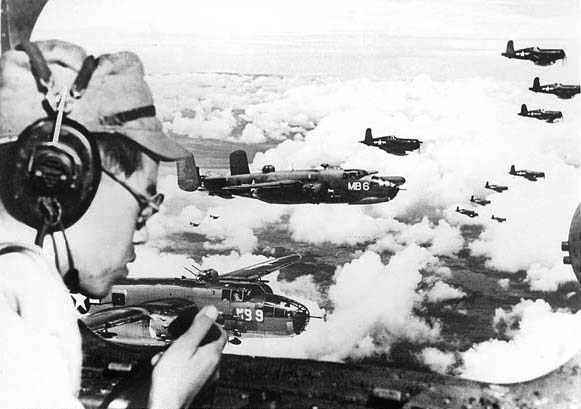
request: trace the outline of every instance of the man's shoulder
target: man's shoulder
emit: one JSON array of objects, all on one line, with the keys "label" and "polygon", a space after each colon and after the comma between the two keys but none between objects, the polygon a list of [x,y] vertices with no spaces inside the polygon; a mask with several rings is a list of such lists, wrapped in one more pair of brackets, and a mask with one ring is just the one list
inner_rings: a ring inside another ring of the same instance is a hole
[{"label": "man's shoulder", "polygon": [[47,298],[64,297],[60,293],[67,293],[63,283],[55,267],[44,257],[39,248],[25,244],[15,243],[0,243],[0,295],[4,295],[11,305],[34,304],[36,300],[48,301]]},{"label": "man's shoulder", "polygon": [[23,280],[29,274],[37,274],[50,273],[50,266],[38,247],[21,243],[12,242],[14,243],[0,243],[0,274],[6,278],[11,275],[19,275]]}]

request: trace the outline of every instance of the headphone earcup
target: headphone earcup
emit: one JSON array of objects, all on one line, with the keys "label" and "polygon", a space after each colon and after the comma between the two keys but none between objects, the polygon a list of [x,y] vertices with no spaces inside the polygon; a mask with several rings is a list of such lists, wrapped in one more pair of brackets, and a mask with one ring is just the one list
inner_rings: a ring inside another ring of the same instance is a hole
[{"label": "headphone earcup", "polygon": [[[69,227],[81,218],[91,204],[99,184],[101,175],[101,166],[99,153],[96,143],[89,133],[82,125],[65,117],[62,122],[58,140],[53,141],[55,120],[50,118],[41,119],[24,129],[15,144],[9,168],[12,172],[7,207],[11,214],[20,221],[34,228],[42,227],[46,217],[41,208],[41,202],[44,197],[58,203],[60,213],[60,220],[64,228]],[[61,226],[50,226],[48,233],[57,230]]]}]

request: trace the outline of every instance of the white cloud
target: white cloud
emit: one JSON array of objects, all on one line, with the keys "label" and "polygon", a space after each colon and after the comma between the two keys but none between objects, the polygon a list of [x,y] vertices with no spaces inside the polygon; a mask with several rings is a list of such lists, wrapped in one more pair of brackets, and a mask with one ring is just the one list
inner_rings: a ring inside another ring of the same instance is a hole
[{"label": "white cloud", "polygon": [[244,128],[241,136],[239,140],[241,142],[249,144],[266,142],[266,138],[263,130],[252,123],[248,123]]},{"label": "white cloud", "polygon": [[437,281],[430,289],[426,294],[426,298],[427,302],[434,303],[454,299],[460,299],[465,297],[466,293],[459,289],[453,287],[448,284],[441,281]]},{"label": "white cloud", "polygon": [[[394,342],[405,340],[414,343],[429,343],[439,339],[441,328],[437,320],[430,324],[414,314],[414,306],[422,301],[422,296],[415,291],[422,279],[420,270],[438,261],[427,251],[415,245],[411,245],[393,256],[388,264],[384,265],[376,253],[367,252],[351,262],[337,268],[334,278],[334,284],[329,287],[328,298],[335,308],[327,316],[327,321],[311,320],[305,333],[293,338],[292,342],[287,339],[271,340],[267,343],[245,340],[239,348],[230,347],[227,351],[235,353],[331,360],[341,360],[347,357],[360,357],[382,352],[388,352]],[[313,286],[307,281],[305,296]],[[311,313],[322,314],[319,308],[315,308]],[[312,303],[307,305],[312,308]]]},{"label": "white cloud", "polygon": [[563,364],[578,352],[581,333],[581,313],[572,314],[564,311],[553,311],[548,303],[543,300],[523,300],[509,311],[497,309],[494,318],[495,327],[510,340],[493,339],[475,345],[461,354],[463,364],[460,370],[462,377],[486,382],[503,383],[521,382],[541,376]]},{"label": "white cloud", "polygon": [[456,363],[456,356],[452,353],[440,351],[439,349],[433,347],[429,347],[423,349],[417,357],[419,361],[423,363],[428,366],[432,370],[440,373],[447,374]]}]

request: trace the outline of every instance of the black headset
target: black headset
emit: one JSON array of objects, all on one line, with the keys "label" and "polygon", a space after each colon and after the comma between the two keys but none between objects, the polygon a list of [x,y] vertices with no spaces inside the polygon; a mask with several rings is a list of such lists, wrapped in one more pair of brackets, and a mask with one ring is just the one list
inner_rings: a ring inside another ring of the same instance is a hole
[{"label": "black headset", "polygon": [[37,230],[36,244],[41,246],[45,235],[70,227],[81,218],[91,204],[100,181],[101,173],[100,157],[95,140],[87,129],[79,123],[67,117],[64,112],[67,99],[79,99],[83,94],[99,61],[91,56],[86,58],[68,94],[62,93],[57,96],[56,107],[48,101],[50,94],[54,89],[52,74],[43,55],[34,43],[24,43],[20,46],[29,56],[32,72],[36,80],[39,91],[45,94],[43,106],[48,116],[37,120],[22,131],[15,142],[8,166],[8,193],[4,201],[8,210],[16,219]]},{"label": "black headset", "polygon": [[42,105],[48,115],[36,121],[23,130],[12,147],[6,169],[8,181],[3,201],[9,213],[18,220],[37,230],[35,245],[42,246],[45,236],[49,233],[55,247],[56,263],[58,268],[58,254],[53,233],[60,230],[63,234],[67,254],[69,269],[64,275],[64,281],[71,292],[79,292],[79,273],[75,266],[65,230],[79,220],[88,209],[96,193],[101,177],[101,164],[99,152],[95,140],[87,129],[79,123],[67,117],[65,112],[68,98],[79,99],[86,89],[93,73],[98,65],[98,60],[91,56],[85,59],[69,91],[65,88],[58,94],[55,90],[52,74],[44,57],[38,47],[34,43],[24,42],[18,48],[26,52],[30,60],[31,70],[37,84],[38,90],[45,95]]},{"label": "black headset", "polygon": [[[72,292],[79,292],[78,272],[75,268],[65,229],[77,222],[87,210],[95,196],[101,177],[101,162],[98,148],[94,137],[83,125],[67,117],[67,104],[82,97],[100,61],[92,56],[86,57],[69,91],[65,87],[60,93],[55,88],[52,74],[42,53],[36,44],[24,41],[16,48],[26,52],[30,61],[31,70],[37,84],[38,91],[44,94],[42,105],[48,115],[31,124],[22,131],[13,146],[6,170],[6,176],[9,180],[2,199],[9,213],[18,220],[37,230],[35,244],[41,247],[46,234],[51,235],[58,265],[58,254],[53,233],[61,231],[65,240],[69,269],[64,276],[65,283]],[[156,116],[156,111],[153,104],[104,116],[98,119],[105,125],[118,125],[141,118]]]}]

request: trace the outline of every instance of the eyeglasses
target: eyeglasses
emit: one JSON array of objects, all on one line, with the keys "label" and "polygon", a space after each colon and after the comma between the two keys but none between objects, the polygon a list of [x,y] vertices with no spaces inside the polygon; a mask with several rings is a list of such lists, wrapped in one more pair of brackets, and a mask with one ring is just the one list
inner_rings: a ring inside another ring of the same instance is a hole
[{"label": "eyeglasses", "polygon": [[126,189],[138,202],[140,210],[136,223],[136,231],[141,230],[149,219],[160,210],[160,207],[164,200],[164,196],[162,193],[158,193],[153,196],[146,195],[136,191],[126,183],[115,176],[113,173],[106,169],[102,168],[103,172]]}]

